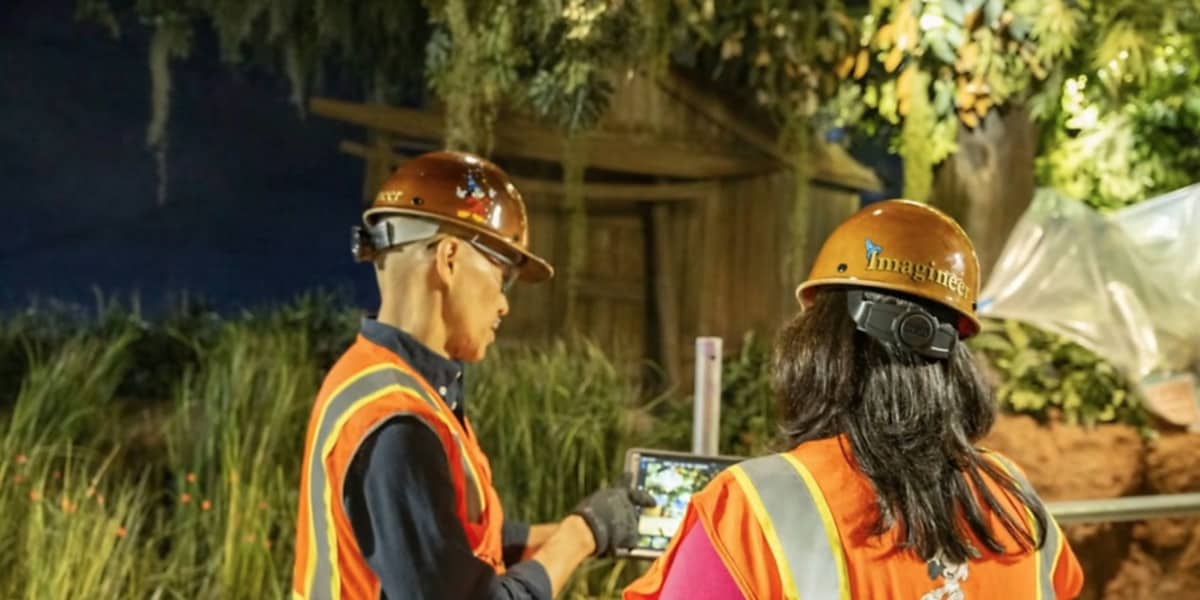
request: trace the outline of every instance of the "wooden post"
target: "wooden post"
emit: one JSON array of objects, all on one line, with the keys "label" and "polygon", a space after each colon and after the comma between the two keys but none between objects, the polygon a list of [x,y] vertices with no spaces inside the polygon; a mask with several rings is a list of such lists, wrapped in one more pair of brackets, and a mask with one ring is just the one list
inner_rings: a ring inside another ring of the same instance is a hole
[{"label": "wooden post", "polygon": [[960,125],[958,140],[959,150],[944,162],[938,170],[933,191],[934,204],[958,220],[974,243],[981,265],[981,282],[986,280],[1012,229],[1031,202],[1035,186],[1035,159],[1038,131],[1026,107],[1012,107],[1002,113],[992,110],[975,131]]},{"label": "wooden post", "polygon": [[700,205],[700,235],[692,243],[699,243],[700,249],[692,247],[695,254],[690,262],[692,269],[697,273],[693,280],[698,284],[694,293],[699,294],[696,316],[697,320],[696,333],[700,336],[713,335],[715,326],[713,319],[715,299],[725,290],[715,290],[714,265],[721,264],[719,256],[727,250],[720,245],[724,239],[718,240],[722,225],[720,218],[721,186],[719,181],[711,193],[706,196]]},{"label": "wooden post", "polygon": [[369,205],[377,192],[390,175],[393,165],[390,159],[391,153],[391,134],[371,128],[368,132],[368,140],[370,147],[370,152],[366,159],[366,165],[363,186],[363,199],[365,205]]},{"label": "wooden post", "polygon": [[672,241],[670,237],[671,220],[670,206],[663,203],[657,203],[650,206],[653,247],[652,275],[654,282],[655,311],[657,326],[657,354],[665,373],[668,387],[674,387],[680,383],[679,322],[679,306],[680,300],[676,283],[677,269],[672,258]]}]

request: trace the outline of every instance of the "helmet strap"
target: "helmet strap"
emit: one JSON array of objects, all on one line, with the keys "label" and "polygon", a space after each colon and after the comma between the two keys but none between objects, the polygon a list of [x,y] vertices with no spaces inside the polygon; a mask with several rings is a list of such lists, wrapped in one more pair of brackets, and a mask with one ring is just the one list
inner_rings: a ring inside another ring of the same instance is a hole
[{"label": "helmet strap", "polygon": [[479,234],[459,229],[451,225],[426,219],[402,216],[388,216],[368,225],[355,226],[352,230],[352,251],[357,261],[366,262],[373,260],[383,251],[415,242],[430,240],[440,234],[448,234],[460,238],[494,262],[498,263],[506,272],[503,288],[507,292],[519,274],[520,261],[516,261],[489,247],[481,241]]},{"label": "helmet strap", "polygon": [[927,310],[918,306],[906,306],[881,302],[868,299],[862,290],[849,290],[847,294],[847,304],[850,316],[859,330],[880,341],[896,344],[928,358],[945,359],[949,357],[958,340],[957,330],[951,325],[942,322]]},{"label": "helmet strap", "polygon": [[431,238],[440,232],[441,226],[432,220],[400,216],[388,216],[366,226],[360,225],[352,228],[352,250],[357,260],[364,262],[372,260],[381,252],[394,247]]}]

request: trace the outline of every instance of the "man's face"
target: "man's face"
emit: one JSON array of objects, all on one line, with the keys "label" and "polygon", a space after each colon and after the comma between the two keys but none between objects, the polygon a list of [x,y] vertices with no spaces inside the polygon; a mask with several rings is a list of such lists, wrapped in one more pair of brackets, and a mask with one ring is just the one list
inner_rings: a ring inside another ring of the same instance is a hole
[{"label": "man's face", "polygon": [[[444,308],[447,327],[447,352],[451,358],[466,361],[477,361],[483,359],[489,346],[493,343],[502,318],[506,315],[509,309],[506,293],[507,282],[511,281],[511,267],[507,267],[498,257],[491,256],[486,250],[462,239],[450,238],[445,242],[453,245],[447,257],[453,260],[449,272],[447,300]],[[439,248],[439,262],[444,251]]]}]

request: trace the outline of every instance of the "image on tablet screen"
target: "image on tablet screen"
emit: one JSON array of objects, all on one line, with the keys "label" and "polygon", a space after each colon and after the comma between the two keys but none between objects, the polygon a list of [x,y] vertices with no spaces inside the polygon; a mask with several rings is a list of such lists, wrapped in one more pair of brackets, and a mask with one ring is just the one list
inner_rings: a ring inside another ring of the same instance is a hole
[{"label": "image on tablet screen", "polygon": [[643,509],[639,522],[639,549],[665,550],[681,523],[692,495],[702,490],[707,483],[733,461],[701,462],[674,459],[667,457],[642,455],[640,459],[637,485],[655,498],[657,507]]}]

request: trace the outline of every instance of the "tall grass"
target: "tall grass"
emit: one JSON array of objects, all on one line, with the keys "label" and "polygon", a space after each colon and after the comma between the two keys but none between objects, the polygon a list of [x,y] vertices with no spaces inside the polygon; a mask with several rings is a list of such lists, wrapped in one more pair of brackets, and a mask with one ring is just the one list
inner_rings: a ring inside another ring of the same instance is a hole
[{"label": "tall grass", "polygon": [[168,467],[171,475],[170,518],[167,527],[171,568],[179,570],[173,591],[182,598],[285,597],[291,570],[290,547],[307,416],[318,385],[319,373],[309,354],[306,333],[286,329],[262,330],[242,324],[229,325],[217,344],[195,369],[186,373],[176,393],[176,409],[167,425]]},{"label": "tall grass", "polygon": [[[14,358],[0,376],[0,412],[0,564],[0,598],[286,598],[291,574],[295,512],[306,422],[321,376],[356,333],[358,315],[340,308],[333,296],[316,294],[267,312],[251,312],[223,319],[191,306],[153,322],[109,304],[88,319],[58,310],[51,319],[29,312],[0,323],[0,357]],[[602,486],[617,483],[625,450],[632,446],[686,448],[691,409],[683,398],[649,398],[593,345],[561,342],[544,347],[504,346],[468,371],[468,410],[488,454],[508,517],[537,523],[560,519],[581,499]],[[564,598],[615,598],[623,586],[646,566],[643,562],[593,561],[582,568]],[[729,398],[746,409],[730,409],[739,428],[761,408],[762,368],[750,357],[731,363]],[[745,443],[731,433],[731,444]]]},{"label": "tall grass", "polygon": [[[494,350],[487,360],[468,373],[468,404],[482,444],[491,459],[496,487],[504,500],[505,517],[535,523],[556,521],[566,516],[576,503],[602,486],[619,484],[625,450],[634,445],[657,445],[655,421],[647,409],[644,392],[627,380],[597,347],[586,342],[558,342],[544,348],[512,347]],[[624,561],[603,560],[587,565],[578,572],[563,596],[574,599],[618,597],[621,589],[646,566]]]},{"label": "tall grass", "polygon": [[115,391],[130,366],[126,356],[134,334],[122,330],[108,339],[84,333],[70,337],[52,353],[42,353],[22,341],[28,366],[13,402],[0,427],[0,547],[7,549],[0,556],[0,598],[137,597],[143,594],[148,574],[143,527],[152,516],[144,483],[130,473],[109,474],[108,469],[119,452],[117,428],[111,419],[115,406]]},{"label": "tall grass", "polygon": [[28,347],[28,369],[18,389],[17,397],[3,432],[4,448],[28,448],[51,441],[98,442],[112,432],[111,414],[116,407],[114,403],[115,391],[129,370],[128,349],[134,338],[133,332],[126,330],[107,338],[84,334],[70,338],[49,357]]},{"label": "tall grass", "polygon": [[543,349],[515,347],[496,350],[487,360],[468,373],[468,406],[481,441],[491,460],[497,487],[505,499],[506,513],[524,520],[538,522],[562,518],[577,502],[603,484],[615,484],[622,469],[623,452],[647,431],[643,392],[620,376],[617,369],[595,346],[585,342],[569,345],[560,341]]},{"label": "tall grass", "polygon": [[92,461],[67,458],[61,461],[46,461],[32,478],[26,494],[5,495],[2,505],[18,514],[6,513],[5,519],[22,518],[21,542],[9,546],[17,557],[9,578],[2,587],[6,598],[110,598],[149,597],[156,571],[146,568],[156,562],[150,540],[153,533],[149,527],[153,512],[144,482],[128,479],[102,482],[103,474],[91,470]]}]

